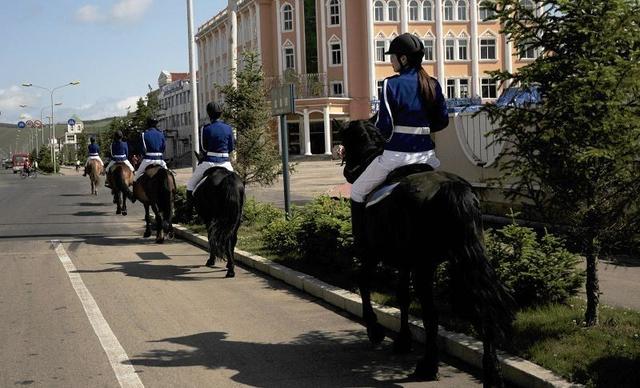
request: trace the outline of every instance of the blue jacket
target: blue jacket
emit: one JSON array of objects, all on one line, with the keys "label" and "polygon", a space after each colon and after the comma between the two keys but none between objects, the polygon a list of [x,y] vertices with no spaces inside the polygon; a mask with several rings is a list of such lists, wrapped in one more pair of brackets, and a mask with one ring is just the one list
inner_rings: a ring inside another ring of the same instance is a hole
[{"label": "blue jacket", "polygon": [[153,160],[162,160],[165,149],[166,144],[164,135],[161,131],[156,128],[148,128],[142,135],[142,140],[144,152],[145,152],[144,159]]},{"label": "blue jacket", "polygon": [[[418,128],[411,134],[412,128],[429,127],[432,132],[439,131],[448,125],[448,113],[441,87],[436,80],[436,106],[426,106],[421,95],[417,69],[413,68],[402,71],[400,74],[385,79],[382,92],[379,97],[380,105],[376,126],[387,140],[384,149],[392,151],[407,152],[422,152],[434,149],[435,145],[429,134],[423,134]],[[396,127],[408,127],[401,130]]]},{"label": "blue jacket", "polygon": [[89,143],[88,150],[89,156],[99,156],[99,146],[95,143],[91,143],[90,145]]},{"label": "blue jacket", "polygon": [[112,160],[116,161],[116,162],[128,160],[128,146],[126,142],[117,140],[119,141],[114,141],[111,145],[111,150]]},{"label": "blue jacket", "polygon": [[227,124],[220,120],[217,120],[201,128],[201,147],[202,151],[207,153],[204,160],[209,162],[222,163],[230,160],[229,155],[234,149],[233,129]]}]

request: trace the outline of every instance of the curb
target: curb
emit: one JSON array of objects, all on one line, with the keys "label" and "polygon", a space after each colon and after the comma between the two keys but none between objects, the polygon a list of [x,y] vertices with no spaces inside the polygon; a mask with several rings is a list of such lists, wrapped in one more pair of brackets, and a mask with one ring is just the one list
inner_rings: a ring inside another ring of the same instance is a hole
[{"label": "curb", "polygon": [[[332,305],[358,317],[362,318],[362,310],[361,299],[359,295],[329,284],[303,273],[273,262],[265,258],[239,249],[235,249],[236,260],[248,266],[282,281],[300,290],[323,300]],[[505,380],[522,387],[556,387],[561,388],[584,386],[569,382],[545,368],[516,356],[500,351],[498,355]],[[475,367],[482,369],[482,359],[483,349],[482,342],[464,334],[452,332],[438,326],[439,346],[442,351]],[[395,332],[399,332],[400,322],[400,313],[399,309],[372,303],[380,324],[386,328]],[[208,251],[208,241],[206,237],[192,232],[180,225],[174,225],[175,235]],[[410,316],[409,321],[411,332],[414,339],[424,345],[424,328],[420,319]]]}]

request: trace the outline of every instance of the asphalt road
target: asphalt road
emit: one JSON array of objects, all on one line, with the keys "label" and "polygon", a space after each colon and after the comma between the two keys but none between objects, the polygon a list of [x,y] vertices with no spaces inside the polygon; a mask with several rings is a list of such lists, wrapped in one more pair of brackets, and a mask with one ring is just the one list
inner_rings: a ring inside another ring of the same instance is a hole
[{"label": "asphalt road", "polygon": [[174,240],[161,245],[142,237],[142,205],[132,205],[128,217],[116,216],[107,191],[100,187],[98,197],[89,196],[89,181],[79,176],[41,176],[35,179],[23,179],[2,170],[0,181],[0,386],[87,387],[145,386],[152,387],[204,387],[249,386],[272,387],[417,386],[466,387],[480,385],[477,373],[460,365],[442,364],[440,382],[428,383],[411,382],[408,378],[420,352],[403,356],[393,355],[389,340],[374,350],[369,344],[363,327],[349,317],[273,279],[239,268],[235,279],[225,279],[224,267],[205,268],[206,252],[182,241]]}]

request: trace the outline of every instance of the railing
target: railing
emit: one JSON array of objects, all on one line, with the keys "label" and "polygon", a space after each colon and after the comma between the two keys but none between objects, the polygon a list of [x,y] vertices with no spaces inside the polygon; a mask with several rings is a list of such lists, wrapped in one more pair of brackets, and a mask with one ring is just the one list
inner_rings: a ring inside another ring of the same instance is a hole
[{"label": "railing", "polygon": [[496,140],[495,136],[491,132],[495,127],[489,119],[487,113],[483,112],[478,112],[480,106],[475,106],[470,109],[457,110],[453,112],[453,121],[462,150],[470,161],[477,166],[488,167],[492,165],[500,155],[504,145]]},{"label": "railing", "polygon": [[[326,73],[316,73],[298,74],[294,72],[286,72],[283,76],[275,77],[269,77],[265,79],[266,88],[269,92],[273,88],[292,83],[295,89],[297,99],[316,98],[329,97],[329,83]],[[335,95],[331,97],[343,97]]]}]

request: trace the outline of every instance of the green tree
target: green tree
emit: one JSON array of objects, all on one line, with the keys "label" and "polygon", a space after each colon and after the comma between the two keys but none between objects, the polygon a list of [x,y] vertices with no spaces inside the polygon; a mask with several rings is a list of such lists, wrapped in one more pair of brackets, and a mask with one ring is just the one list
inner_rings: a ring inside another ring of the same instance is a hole
[{"label": "green tree", "polygon": [[495,78],[525,88],[537,88],[542,99],[538,104],[524,103],[506,108],[490,105],[485,108],[498,127],[495,131],[498,139],[508,145],[508,150],[500,162],[505,177],[515,180],[520,193],[532,200],[540,212],[550,221],[567,225],[587,261],[587,307],[584,318],[588,325],[598,324],[599,287],[597,273],[597,263],[604,240],[612,233],[622,236],[638,232],[640,201],[640,173],[638,161],[640,146],[640,11],[638,3],[625,0],[548,0],[538,3],[540,8],[530,7],[536,3],[517,0],[495,0],[493,4],[504,33],[521,50],[534,50],[538,55],[536,60],[512,73],[505,71],[490,72]]},{"label": "green tree", "polygon": [[237,74],[237,88],[230,84],[219,88],[225,96],[224,118],[237,132],[236,159],[234,163],[236,172],[240,175],[245,184],[254,183],[265,185],[271,185],[281,171],[280,165],[281,161],[277,147],[272,136],[272,120],[263,71],[255,52],[246,52],[243,57],[244,67]]}]

